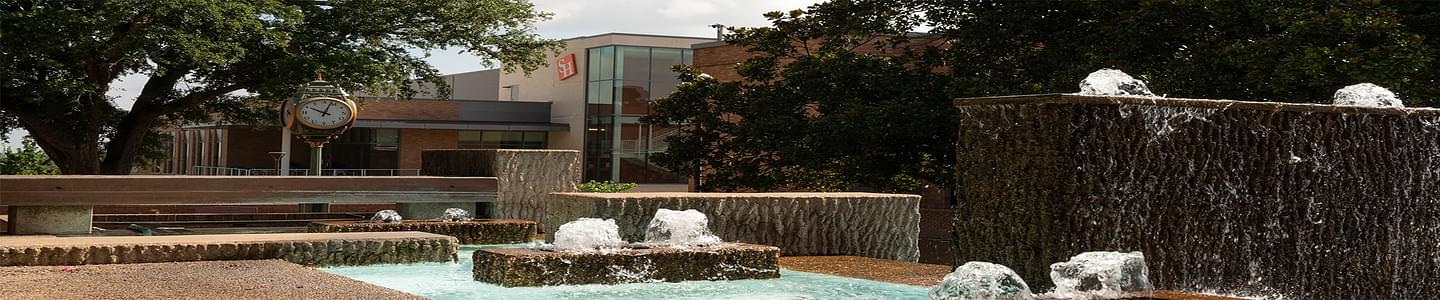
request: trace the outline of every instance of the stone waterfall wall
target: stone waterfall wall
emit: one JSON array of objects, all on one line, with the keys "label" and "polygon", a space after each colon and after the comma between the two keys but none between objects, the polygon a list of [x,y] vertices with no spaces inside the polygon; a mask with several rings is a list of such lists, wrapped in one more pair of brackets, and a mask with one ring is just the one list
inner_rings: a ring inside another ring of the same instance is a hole
[{"label": "stone waterfall wall", "polygon": [[960,110],[956,231],[960,239],[956,262],[989,261],[1012,267],[1039,289],[1048,286],[1048,265],[1087,250],[1144,251],[1150,268],[1150,279],[1156,288],[1243,294],[1284,295],[1297,299],[1440,299],[1440,147],[1440,109],[1387,109],[1207,100],[1124,98],[1069,95],[1036,95],[956,100]]},{"label": "stone waterfall wall", "polygon": [[496,176],[498,180],[498,195],[496,205],[496,217],[514,219],[531,220],[543,224],[545,216],[546,194],[554,192],[574,192],[581,179],[581,164],[579,151],[567,150],[499,150],[496,159]]},{"label": "stone waterfall wall", "polygon": [[527,220],[542,222],[544,217],[544,201],[546,193],[557,192],[574,192],[581,178],[580,151],[567,150],[455,149],[451,150],[426,150],[422,152],[422,172],[428,176],[472,176],[497,178],[497,198],[490,217]]},{"label": "stone waterfall wall", "polygon": [[862,193],[551,193],[546,202],[546,216],[542,226],[550,234],[562,224],[583,217],[615,219],[625,240],[634,242],[643,240],[646,227],[658,208],[677,210],[695,209],[708,215],[710,229],[725,241],[775,246],[780,248],[783,255],[852,255],[914,262],[918,259],[919,196],[912,195]]}]

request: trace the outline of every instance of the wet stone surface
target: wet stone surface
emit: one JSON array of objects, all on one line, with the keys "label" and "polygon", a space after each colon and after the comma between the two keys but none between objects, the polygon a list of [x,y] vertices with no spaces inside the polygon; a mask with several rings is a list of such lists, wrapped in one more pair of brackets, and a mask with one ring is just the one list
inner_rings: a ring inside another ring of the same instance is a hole
[{"label": "wet stone surface", "polygon": [[474,280],[508,287],[595,284],[613,284],[647,282],[674,282],[698,280],[727,280],[776,278],[780,276],[778,263],[779,249],[775,247],[748,244],[730,243],[715,246],[676,248],[626,249],[599,251],[549,251],[520,248],[504,248],[482,249],[474,252]]},{"label": "wet stone surface", "polygon": [[397,223],[364,222],[356,221],[331,221],[313,222],[307,226],[307,232],[371,232],[416,231],[451,236],[457,238],[461,244],[500,244],[529,243],[536,233],[536,223],[531,221],[503,219],[479,219],[460,222],[432,221],[404,221]]}]

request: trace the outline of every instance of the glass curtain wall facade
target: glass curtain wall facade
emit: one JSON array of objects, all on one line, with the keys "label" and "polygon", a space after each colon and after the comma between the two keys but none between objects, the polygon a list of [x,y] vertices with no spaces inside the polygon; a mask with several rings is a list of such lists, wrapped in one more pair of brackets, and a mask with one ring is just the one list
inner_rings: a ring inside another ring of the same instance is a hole
[{"label": "glass curtain wall facade", "polygon": [[586,128],[585,149],[586,155],[585,180],[644,183],[686,183],[685,176],[653,164],[650,159],[651,155],[665,151],[668,145],[664,142],[665,138],[675,134],[675,129],[644,124],[638,120],[649,113],[648,101],[667,96],[675,90],[678,83],[677,73],[670,69],[676,64],[692,65],[691,49],[624,46],[607,46],[587,49],[586,88]]}]

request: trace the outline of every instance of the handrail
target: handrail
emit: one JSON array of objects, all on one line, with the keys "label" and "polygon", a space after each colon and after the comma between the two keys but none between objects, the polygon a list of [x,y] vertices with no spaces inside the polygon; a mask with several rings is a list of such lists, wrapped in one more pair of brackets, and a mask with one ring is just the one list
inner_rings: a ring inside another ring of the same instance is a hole
[{"label": "handrail", "polygon": [[[192,166],[191,172],[186,175],[220,176],[274,176],[278,174],[275,169],[253,169],[207,166]],[[323,169],[320,175],[323,176],[420,176],[420,169]],[[310,176],[309,169],[291,169],[288,175],[293,176]]]}]

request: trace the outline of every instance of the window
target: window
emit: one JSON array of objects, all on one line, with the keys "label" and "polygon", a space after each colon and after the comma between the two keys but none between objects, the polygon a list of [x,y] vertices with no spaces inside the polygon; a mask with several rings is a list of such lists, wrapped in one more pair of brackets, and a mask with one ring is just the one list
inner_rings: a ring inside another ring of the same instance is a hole
[{"label": "window", "polygon": [[545,149],[548,145],[548,133],[537,131],[533,132],[523,131],[460,131],[458,139],[459,147],[463,149]]},{"label": "window", "polygon": [[586,95],[585,176],[586,180],[614,180],[643,183],[684,183],[684,177],[659,167],[649,160],[649,155],[666,149],[663,140],[674,133],[673,129],[655,127],[638,121],[640,117],[648,114],[648,102],[658,98],[666,97],[676,89],[678,74],[671,70],[674,65],[692,63],[691,49],[623,46],[606,46],[587,49]]},{"label": "window", "polygon": [[394,151],[398,150],[399,142],[399,129],[393,128],[373,128],[373,136],[371,137],[371,141],[374,150],[379,150]]}]

